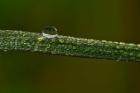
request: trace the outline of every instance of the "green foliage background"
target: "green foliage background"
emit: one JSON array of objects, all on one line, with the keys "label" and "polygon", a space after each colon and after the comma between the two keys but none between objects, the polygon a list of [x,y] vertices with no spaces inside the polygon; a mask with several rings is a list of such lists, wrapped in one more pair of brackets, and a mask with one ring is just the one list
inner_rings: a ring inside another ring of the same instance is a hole
[{"label": "green foliage background", "polygon": [[[61,56],[51,55],[39,53],[34,53],[19,51],[13,51],[11,52],[0,52],[0,93],[95,93],[139,93],[140,79],[139,81],[140,75],[139,76],[140,68],[140,63],[135,63],[119,62],[108,60],[103,60],[82,58]],[[102,39],[116,41],[122,41],[129,42],[140,43],[139,35],[140,33],[139,23],[140,19],[139,4],[136,0],[37,0],[0,0],[0,29],[21,30],[36,32],[41,32],[44,26],[51,25],[56,26],[59,30],[59,34],[72,36],[79,37],[92,38],[102,40]]]}]

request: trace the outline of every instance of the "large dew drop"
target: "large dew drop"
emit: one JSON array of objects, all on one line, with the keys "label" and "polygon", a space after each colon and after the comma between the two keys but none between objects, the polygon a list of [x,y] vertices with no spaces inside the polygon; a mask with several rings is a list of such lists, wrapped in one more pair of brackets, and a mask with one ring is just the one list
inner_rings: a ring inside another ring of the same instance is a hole
[{"label": "large dew drop", "polygon": [[54,38],[58,36],[56,27],[52,26],[48,26],[42,31],[42,35],[47,38]]}]

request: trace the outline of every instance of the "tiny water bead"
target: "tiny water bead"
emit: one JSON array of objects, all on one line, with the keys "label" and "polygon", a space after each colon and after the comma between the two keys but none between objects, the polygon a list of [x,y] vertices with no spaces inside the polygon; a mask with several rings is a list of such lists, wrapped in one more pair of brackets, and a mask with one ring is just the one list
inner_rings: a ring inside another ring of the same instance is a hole
[{"label": "tiny water bead", "polygon": [[42,31],[42,35],[47,38],[56,38],[58,36],[57,29],[56,27],[52,26],[48,26]]},{"label": "tiny water bead", "polygon": [[46,39],[42,36],[41,36],[37,38],[38,42],[41,42],[45,40]]}]

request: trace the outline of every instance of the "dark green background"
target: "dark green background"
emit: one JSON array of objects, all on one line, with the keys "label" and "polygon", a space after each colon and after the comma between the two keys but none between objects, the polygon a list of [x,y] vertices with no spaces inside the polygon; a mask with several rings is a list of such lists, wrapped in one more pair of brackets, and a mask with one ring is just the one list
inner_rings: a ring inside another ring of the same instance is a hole
[{"label": "dark green background", "polygon": [[[116,62],[118,61],[92,59],[72,57],[51,55],[39,53],[34,53],[18,51],[10,52],[4,52],[0,51],[0,93],[140,93],[140,63]],[[0,0],[0,29],[21,30],[36,32],[40,32],[45,27],[43,26],[52,25],[56,26],[59,30],[59,34],[72,36],[79,37],[92,38],[102,40],[102,39],[116,41],[132,42],[136,43],[140,43],[140,37],[139,39],[140,29],[140,18],[139,3],[135,0],[37,0]]]}]

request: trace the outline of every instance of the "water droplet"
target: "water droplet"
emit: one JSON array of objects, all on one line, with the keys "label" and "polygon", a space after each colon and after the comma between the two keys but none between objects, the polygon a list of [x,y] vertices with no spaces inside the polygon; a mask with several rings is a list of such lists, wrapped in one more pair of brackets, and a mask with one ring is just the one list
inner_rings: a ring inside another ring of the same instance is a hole
[{"label": "water droplet", "polygon": [[58,36],[56,27],[52,26],[48,26],[42,31],[42,35],[47,38],[54,38]]},{"label": "water droplet", "polygon": [[140,47],[140,44],[137,44],[137,47]]},{"label": "water droplet", "polygon": [[44,37],[40,36],[42,37],[38,37],[37,39],[39,43],[40,42],[44,41]]}]

